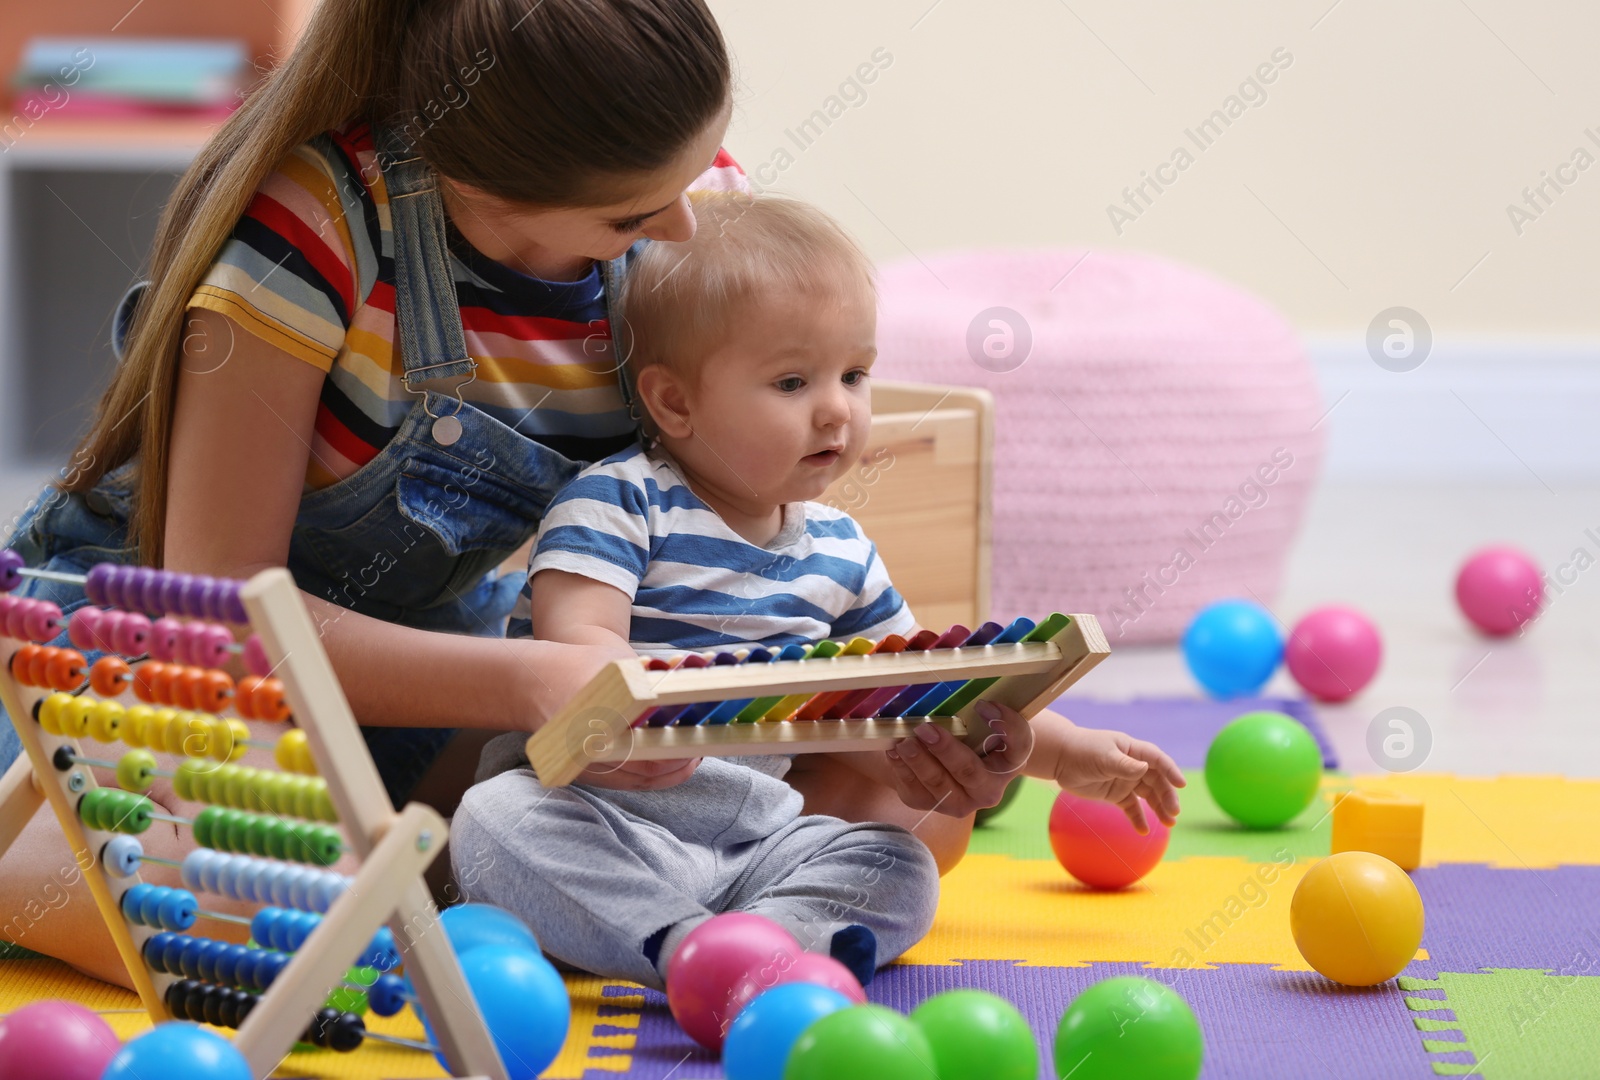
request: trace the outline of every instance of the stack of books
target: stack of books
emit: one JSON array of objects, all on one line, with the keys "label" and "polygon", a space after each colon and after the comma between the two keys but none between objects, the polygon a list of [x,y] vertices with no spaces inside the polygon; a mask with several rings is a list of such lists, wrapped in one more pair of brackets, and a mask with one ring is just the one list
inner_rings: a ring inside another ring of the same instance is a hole
[{"label": "stack of books", "polygon": [[29,42],[12,81],[16,112],[35,118],[47,112],[93,118],[187,117],[221,119],[238,105],[252,67],[244,42],[237,40],[37,37]]}]

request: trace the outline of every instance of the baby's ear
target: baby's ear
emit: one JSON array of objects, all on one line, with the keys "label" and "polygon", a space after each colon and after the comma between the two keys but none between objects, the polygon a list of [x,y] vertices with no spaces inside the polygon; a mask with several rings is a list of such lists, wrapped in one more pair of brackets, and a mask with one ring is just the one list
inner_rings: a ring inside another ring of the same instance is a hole
[{"label": "baby's ear", "polygon": [[645,425],[647,430],[672,438],[686,438],[692,434],[687,397],[683,383],[667,365],[657,363],[644,366],[637,374],[637,396],[643,402],[648,415]]}]

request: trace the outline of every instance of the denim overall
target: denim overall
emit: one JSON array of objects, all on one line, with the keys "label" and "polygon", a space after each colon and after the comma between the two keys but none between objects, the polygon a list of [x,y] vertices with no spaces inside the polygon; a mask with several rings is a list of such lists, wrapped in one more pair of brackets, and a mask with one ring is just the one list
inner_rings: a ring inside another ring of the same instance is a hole
[{"label": "denim overall", "polygon": [[[393,222],[397,331],[404,369],[403,383],[420,397],[388,445],[353,475],[302,497],[291,535],[288,565],[301,591],[359,613],[409,627],[499,637],[524,580],[520,574],[499,575],[496,567],[533,535],[553,495],[583,467],[461,400],[458,388],[473,379],[476,365],[467,352],[447,246],[443,206],[431,171],[393,131],[380,131],[379,144]],[[23,515],[10,542],[33,567],[81,573],[99,561],[131,562],[136,554],[126,543],[126,525],[135,497],[135,461],[108,472],[92,490],[80,496],[48,488]],[[363,727],[363,733],[394,804],[400,806],[455,731],[450,728]],[[80,588],[28,578],[19,594],[52,599],[67,612],[87,602]],[[600,269],[608,311],[612,308],[627,263],[643,243]],[[0,723],[0,769],[21,750],[9,723]],[[617,378],[626,405],[635,407],[620,363]],[[615,341],[613,355],[626,356],[622,342]],[[475,706],[463,700],[463,715]]]}]

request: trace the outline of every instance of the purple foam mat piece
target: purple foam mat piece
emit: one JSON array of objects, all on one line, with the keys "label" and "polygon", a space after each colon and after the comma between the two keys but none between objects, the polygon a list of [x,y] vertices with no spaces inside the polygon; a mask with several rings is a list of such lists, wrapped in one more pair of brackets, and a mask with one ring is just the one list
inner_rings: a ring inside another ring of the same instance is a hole
[{"label": "purple foam mat piece", "polygon": [[1310,703],[1304,699],[1275,697],[1243,697],[1219,701],[1199,698],[1139,698],[1123,701],[1107,701],[1086,697],[1064,696],[1051,707],[1081,726],[1116,729],[1157,744],[1184,769],[1202,769],[1210,742],[1227,722],[1248,712],[1266,710],[1283,712],[1307,726],[1322,752],[1324,769],[1338,769],[1336,754]]},{"label": "purple foam mat piece", "polygon": [[1434,978],[1439,971],[1474,972],[1484,967],[1550,969],[1556,974],[1593,974],[1593,957],[1600,948],[1600,935],[1597,931],[1595,897],[1600,894],[1600,866],[1568,865],[1542,870],[1508,870],[1467,863],[1448,863],[1411,872],[1424,904],[1425,920],[1423,944],[1430,958],[1409,965],[1406,974],[1422,978]]},{"label": "purple foam mat piece", "polygon": [[[1340,988],[1311,973],[1274,971],[1270,965],[1232,964],[1208,970],[1148,969],[1133,963],[1099,963],[1077,968],[1023,966],[1003,961],[975,961],[946,966],[894,966],[881,972],[868,993],[873,1001],[907,1013],[933,994],[960,988],[986,989],[1016,1004],[1033,1029],[1040,1049],[1041,1078],[1051,1077],[1054,1035],[1067,1004],[1090,984],[1118,975],[1142,975],[1171,985],[1193,1008],[1205,1037],[1204,1080],[1273,1077],[1277,1080],[1325,1080],[1337,1076],[1432,1078],[1431,1056],[1426,1053],[1397,984],[1359,990]],[[645,1080],[707,1080],[724,1076],[715,1055],[692,1042],[672,1021],[663,996],[649,990],[628,1075]],[[617,1074],[590,1068],[584,1080],[602,1080]],[[623,1028],[599,1028],[596,1033],[622,1033]]]}]

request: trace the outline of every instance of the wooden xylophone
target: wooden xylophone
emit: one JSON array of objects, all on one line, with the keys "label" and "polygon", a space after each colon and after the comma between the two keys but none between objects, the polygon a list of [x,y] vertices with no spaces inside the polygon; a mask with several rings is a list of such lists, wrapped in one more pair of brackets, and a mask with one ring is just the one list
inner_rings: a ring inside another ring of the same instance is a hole
[{"label": "wooden xylophone", "polygon": [[[275,568],[242,583],[104,563],[81,576],[29,570],[15,551],[0,551],[0,696],[26,751],[0,781],[0,852],[5,851],[42,802],[49,801],[152,1021],[178,1018],[237,1028],[234,1042],[257,1078],[267,1078],[298,1041],[348,1051],[371,1037],[440,1052],[456,1076],[507,1077],[442,927],[421,873],[444,848],[448,827],[435,811],[419,803],[394,811],[289,572]],[[434,1044],[416,1044],[366,1031],[360,1009],[387,1016],[410,1004],[429,1018]],[[56,603],[11,595],[28,575],[84,588],[90,603],[64,618]],[[182,827],[197,845],[180,862],[145,854],[138,837],[154,820]],[[145,794],[156,776],[168,777],[181,799],[210,804],[191,818],[166,813]],[[201,935],[197,918],[249,924],[255,948]],[[206,910],[202,893],[262,904],[252,917]],[[147,862],[177,869],[184,888],[144,883],[139,868]],[[249,746],[271,747],[282,772],[235,763]],[[284,733],[269,741],[255,739],[245,719],[285,724]],[[349,852],[360,862],[352,877],[329,869]],[[93,769],[113,769],[117,787],[100,787]],[[252,673],[236,680],[223,667],[240,661]],[[65,629],[73,647],[47,645]],[[255,630],[241,645],[234,628]],[[88,665],[84,652],[106,653]]]},{"label": "wooden xylophone", "polygon": [[607,666],[561,711],[527,741],[527,756],[542,784],[568,785],[588,766],[609,762],[752,754],[829,752],[867,749],[907,737],[922,723],[933,722],[980,750],[991,732],[974,710],[981,699],[1004,703],[1030,719],[1109,654],[1109,647],[1094,615],[1056,613],[1039,622],[985,623],[974,631],[958,625],[942,633],[924,629],[915,635],[786,646],[776,651],[762,648],[634,662],[619,660]]}]

